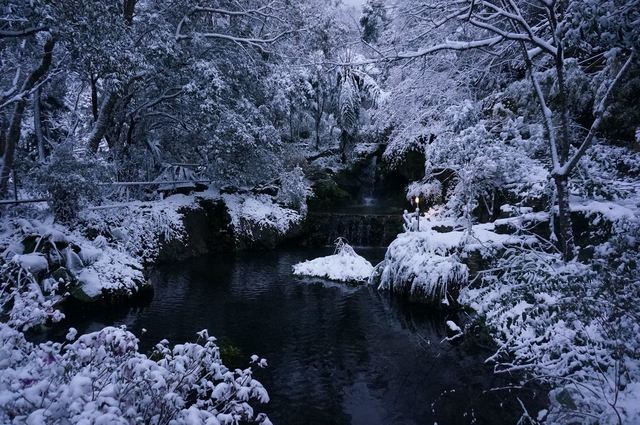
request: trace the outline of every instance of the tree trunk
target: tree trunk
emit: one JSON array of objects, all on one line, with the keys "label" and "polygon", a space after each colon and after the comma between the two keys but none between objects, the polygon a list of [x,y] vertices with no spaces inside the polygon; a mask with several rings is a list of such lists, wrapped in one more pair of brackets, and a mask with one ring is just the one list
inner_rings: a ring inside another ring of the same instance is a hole
[{"label": "tree trunk", "polygon": [[315,117],[315,123],[316,145],[316,150],[320,150],[320,143],[321,139],[320,136],[320,132],[322,117],[324,110],[324,102],[322,94],[320,92],[320,86],[319,84],[315,91],[316,99],[316,109],[314,119]]},{"label": "tree trunk", "polygon": [[98,106],[97,83],[97,76],[96,78],[92,72],[90,76],[91,94],[91,100],[93,119],[94,117],[94,122],[97,121],[98,115]]},{"label": "tree trunk", "polygon": [[96,153],[98,150],[100,142],[105,135],[110,121],[111,121],[111,114],[118,99],[118,95],[109,93],[111,94],[107,94],[101,105],[99,113],[93,129],[89,136],[87,144],[91,152]]},{"label": "tree trunk", "polygon": [[[22,121],[26,104],[26,100],[23,97],[15,103],[10,125],[6,140],[3,162],[0,171],[0,198],[6,195],[10,173],[13,168],[15,151],[17,145],[19,141]],[[55,45],[55,41],[52,37],[45,42],[44,49],[44,53],[40,64],[27,78],[20,89],[24,96],[32,89],[35,85],[49,70],[52,60],[53,49]]]},{"label": "tree trunk", "polygon": [[123,8],[124,12],[123,14],[124,16],[125,23],[129,26],[131,26],[133,22],[133,18],[135,10],[135,6],[137,2],[137,0],[124,0]]},{"label": "tree trunk", "polygon": [[0,117],[0,156],[4,155],[5,146],[7,133],[6,126],[6,122],[4,119],[4,117]]},{"label": "tree trunk", "polygon": [[37,88],[34,93],[33,103],[34,115],[34,129],[35,137],[37,145],[38,157],[38,161],[42,164],[45,160],[44,142],[43,135],[42,127],[41,104],[41,92],[40,88]]},{"label": "tree trunk", "polygon": [[321,119],[319,115],[319,113],[316,117],[315,122],[315,129],[316,141],[315,146],[317,151],[318,150],[320,149],[320,140],[321,142],[320,135],[320,129]]},{"label": "tree trunk", "polygon": [[291,97],[290,99],[289,118],[290,142],[291,141],[293,144],[294,140],[294,132],[293,117],[294,111],[292,106],[291,105]]},{"label": "tree trunk", "polygon": [[[569,261],[573,259],[575,254],[575,246],[572,225],[571,214],[569,202],[568,179],[566,176],[556,176],[554,179],[557,193],[558,213],[558,237],[562,253],[565,260]],[[554,220],[552,216],[550,220]]]},{"label": "tree trunk", "polygon": [[127,131],[126,146],[128,146],[132,145],[133,141],[133,136],[135,128],[136,123],[133,117],[133,115],[130,119],[130,121],[129,126]]},{"label": "tree trunk", "polygon": [[342,130],[340,137],[340,141],[341,161],[343,163],[347,163],[348,155],[351,151],[354,145],[355,136],[350,134],[347,130]]},{"label": "tree trunk", "polygon": [[[570,176],[554,177],[557,192],[558,212],[558,227],[560,247],[565,260],[568,261],[574,258],[575,250],[572,221],[570,211],[568,185]],[[560,113],[560,128],[558,140],[558,159],[561,166],[563,166],[569,161],[570,142],[569,129],[569,116],[564,73],[564,58],[562,46],[562,41],[557,42],[557,53],[555,59],[555,65],[557,78]]]},{"label": "tree trunk", "polygon": [[555,61],[556,61],[555,65],[557,77],[558,91],[558,96],[560,111],[560,128],[558,142],[558,156],[560,164],[564,165],[568,161],[570,145],[569,126],[569,117],[565,79],[564,72],[564,64],[563,51],[560,42],[557,47],[558,51]]},{"label": "tree trunk", "polygon": [[10,174],[13,167],[14,160],[15,148],[19,140],[22,120],[26,103],[26,100],[18,100],[15,104],[10,127],[8,132],[2,166],[0,170],[0,198],[4,198],[6,194]]}]

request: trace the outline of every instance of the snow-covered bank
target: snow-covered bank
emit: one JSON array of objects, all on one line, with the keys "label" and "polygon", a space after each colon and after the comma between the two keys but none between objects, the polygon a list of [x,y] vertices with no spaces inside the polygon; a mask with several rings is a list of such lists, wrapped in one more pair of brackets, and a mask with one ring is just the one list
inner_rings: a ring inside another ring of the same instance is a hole
[{"label": "snow-covered bank", "polygon": [[536,246],[514,245],[505,250],[496,252],[474,283],[461,291],[460,301],[475,310],[488,327],[499,348],[488,361],[494,364],[497,373],[525,372],[529,378],[545,383],[551,387],[549,408],[538,415],[538,420],[550,424],[576,423],[633,424],[640,422],[640,408],[637,402],[640,398],[640,343],[638,319],[640,312],[637,301],[640,296],[640,270],[638,259],[640,248],[640,225],[636,205],[628,202],[624,205],[609,201],[572,203],[572,211],[581,214],[587,223],[583,238],[589,245],[582,247],[584,260],[565,262],[553,247],[541,240]]},{"label": "snow-covered bank", "polygon": [[373,270],[372,264],[364,258],[357,254],[353,248],[344,241],[339,241],[337,245],[335,254],[306,261],[294,265],[293,270],[294,275],[305,276],[320,277],[343,282],[364,282],[368,280]]},{"label": "snow-covered bank", "polygon": [[[177,345],[171,349],[166,341],[160,341],[151,359],[138,352],[136,338],[124,329],[110,328],[75,338],[75,331],[70,332],[68,343],[31,344],[22,332],[40,325],[57,322],[65,317],[58,309],[64,300],[72,298],[84,303],[104,302],[116,304],[149,288],[143,269],[159,261],[198,255],[218,249],[230,250],[274,245],[302,219],[302,214],[280,204],[272,197],[265,195],[221,195],[214,190],[188,195],[174,195],[161,200],[112,204],[84,209],[76,221],[66,225],[54,224],[45,210],[30,210],[28,215],[41,218],[3,220],[0,239],[0,308],[0,422],[25,423],[91,422],[124,423],[144,421],[161,423],[169,416],[174,424],[206,423],[227,424],[248,420],[258,424],[271,424],[265,414],[255,414],[249,401],[268,402],[268,396],[262,385],[251,376],[251,369],[230,371],[222,364],[215,340],[203,333],[201,343]],[[252,361],[262,367],[267,363],[253,355]]]},{"label": "snow-covered bank", "polygon": [[[278,204],[266,195],[221,195],[216,191],[208,191],[189,195],[174,195],[159,201],[119,203],[83,210],[78,222],[71,226],[53,224],[50,218],[39,220],[16,219],[3,221],[0,240],[2,273],[2,291],[0,295],[2,320],[18,328],[25,329],[52,320],[57,321],[62,317],[56,306],[69,296],[82,302],[117,302],[150,289],[143,273],[144,266],[149,266],[160,260],[183,258],[221,250],[243,249],[256,246],[273,247],[302,218],[301,214]],[[32,216],[42,216],[40,212],[34,211]]]},{"label": "snow-covered bank", "polygon": [[144,202],[138,201],[101,206],[84,211],[81,215],[81,220],[78,226],[86,232],[101,235],[120,250],[125,252],[146,264],[153,264],[161,253],[164,244],[175,242],[185,242],[188,235],[185,226],[185,215],[192,211],[202,208],[201,202],[208,200],[215,200],[219,199],[218,191],[207,191],[189,195],[176,194],[161,200]]},{"label": "snow-covered bank", "polygon": [[230,224],[232,228],[235,242],[235,248],[239,250],[256,247],[261,248],[273,248],[303,220],[304,214],[293,209],[285,207],[277,203],[271,196],[263,195],[223,194],[222,198],[230,216]]},{"label": "snow-covered bank", "polygon": [[108,298],[117,299],[138,294],[148,288],[141,263],[137,259],[109,244],[101,235],[90,241],[80,234],[62,226],[35,220],[18,219],[4,223],[2,245],[0,295],[1,317],[7,324],[20,329],[26,329],[50,320],[57,321],[63,318],[56,305],[69,296],[84,302]]},{"label": "snow-covered bank", "polygon": [[566,262],[551,243],[542,236],[549,235],[549,214],[528,209],[512,210],[506,206],[502,210],[510,216],[487,223],[473,225],[429,213],[420,222],[421,231],[403,233],[389,246],[383,263],[378,266],[373,278],[379,287],[420,299],[428,297],[436,303],[445,303],[453,288],[460,292],[458,302],[476,311],[478,320],[486,325],[498,348],[488,362],[494,364],[497,373],[525,373],[526,377],[550,386],[549,408],[539,413],[530,412],[538,421],[550,424],[578,423],[633,424],[640,422],[640,410],[636,401],[640,399],[640,343],[638,319],[640,312],[637,301],[640,296],[640,224],[637,204],[631,199],[616,201],[581,201],[575,198],[570,207],[577,226],[576,234],[580,244],[578,259]]},{"label": "snow-covered bank", "polygon": [[477,271],[478,265],[472,263],[483,256],[487,256],[511,246],[533,245],[537,242],[535,236],[524,236],[497,233],[496,226],[508,224],[519,229],[524,224],[545,219],[549,215],[538,215],[530,214],[503,220],[499,223],[487,223],[464,227],[454,220],[421,217],[419,231],[401,233],[388,248],[383,262],[377,266],[371,280],[380,290],[387,290],[409,297],[412,301],[426,302],[436,306],[447,307],[457,304],[460,289],[467,284],[470,274],[470,267],[473,266],[473,272]]},{"label": "snow-covered bank", "polygon": [[152,264],[158,260],[167,261],[214,252],[260,248],[274,248],[303,218],[303,214],[280,204],[271,196],[248,194],[220,194],[216,189],[185,195],[174,195],[159,201],[123,203],[114,208],[97,208],[83,215],[82,225],[115,241],[118,246],[147,264]]}]

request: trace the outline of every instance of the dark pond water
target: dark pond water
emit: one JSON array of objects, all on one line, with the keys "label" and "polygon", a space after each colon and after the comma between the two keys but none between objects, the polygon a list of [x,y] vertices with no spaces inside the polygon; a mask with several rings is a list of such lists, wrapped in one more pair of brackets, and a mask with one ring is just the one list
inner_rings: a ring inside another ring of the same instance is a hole
[{"label": "dark pond water", "polygon": [[[366,286],[356,288],[312,279],[299,279],[291,275],[292,265],[299,261],[330,253],[328,249],[321,250],[289,251],[206,257],[161,267],[151,275],[156,292],[148,305],[127,311],[78,317],[63,325],[76,327],[82,332],[96,330],[108,324],[125,324],[139,336],[143,327],[148,331],[141,336],[141,349],[147,350],[164,337],[175,343],[194,339],[197,331],[206,328],[221,341],[224,362],[230,366],[247,365],[249,356],[255,353],[269,360],[269,368],[255,372],[257,377],[267,388],[272,402],[257,410],[267,412],[274,424],[460,424],[471,423],[488,424],[515,423],[521,412],[516,396],[527,402],[531,394],[488,390],[510,384],[502,377],[496,377],[483,362],[489,353],[467,342],[455,346],[443,340],[446,336],[445,317],[430,314],[426,307],[406,304]],[[375,262],[385,254],[382,249],[359,249],[360,253]]]}]

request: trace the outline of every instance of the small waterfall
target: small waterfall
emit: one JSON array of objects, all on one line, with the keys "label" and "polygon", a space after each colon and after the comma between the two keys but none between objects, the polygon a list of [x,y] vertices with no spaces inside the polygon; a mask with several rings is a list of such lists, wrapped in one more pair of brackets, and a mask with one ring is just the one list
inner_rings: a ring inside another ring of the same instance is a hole
[{"label": "small waterfall", "polygon": [[376,179],[377,167],[377,163],[378,157],[373,154],[368,165],[363,171],[362,180],[362,201],[363,205],[370,206],[376,203],[375,191]]},{"label": "small waterfall", "polygon": [[332,245],[337,238],[344,237],[352,246],[387,246],[402,230],[402,217],[398,215],[370,214],[326,213],[312,213],[307,217],[308,235],[307,241],[308,245],[323,246]]}]

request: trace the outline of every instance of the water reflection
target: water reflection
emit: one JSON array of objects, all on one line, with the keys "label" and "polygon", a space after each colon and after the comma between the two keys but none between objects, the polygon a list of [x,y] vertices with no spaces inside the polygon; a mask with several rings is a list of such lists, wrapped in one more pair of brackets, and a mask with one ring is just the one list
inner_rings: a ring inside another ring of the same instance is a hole
[{"label": "water reflection", "polygon": [[[157,269],[152,275],[156,294],[148,306],[137,309],[76,319],[72,325],[84,332],[98,329],[106,324],[125,324],[138,335],[143,327],[148,331],[141,336],[141,349],[147,350],[164,337],[176,343],[194,339],[195,332],[207,328],[238,356],[223,359],[232,366],[246,366],[248,357],[255,353],[267,358],[270,366],[256,375],[268,389],[272,401],[265,409],[275,424],[400,424],[515,423],[519,414],[514,395],[486,390],[507,383],[491,374],[491,368],[482,364],[488,353],[464,345],[454,346],[442,340],[446,337],[445,318],[431,313],[423,306],[411,305],[366,286],[357,288],[313,279],[300,279],[291,275],[292,264],[305,259],[330,254],[330,250],[257,253],[238,256],[214,256],[179,263]],[[364,254],[375,263],[383,257],[384,250],[365,250]]]}]

